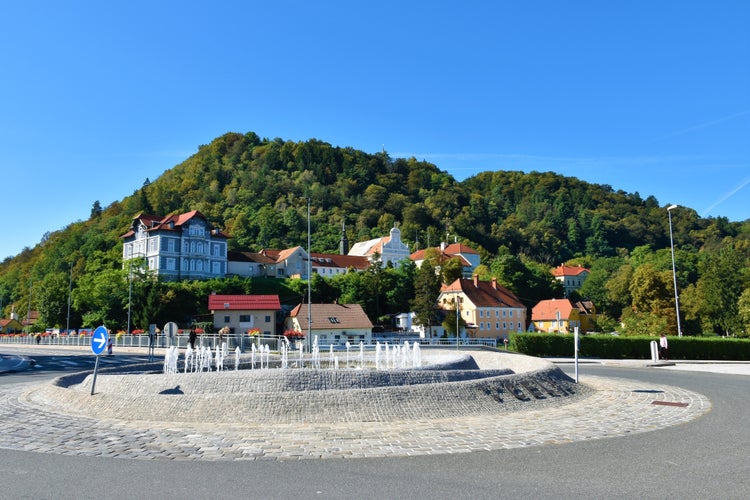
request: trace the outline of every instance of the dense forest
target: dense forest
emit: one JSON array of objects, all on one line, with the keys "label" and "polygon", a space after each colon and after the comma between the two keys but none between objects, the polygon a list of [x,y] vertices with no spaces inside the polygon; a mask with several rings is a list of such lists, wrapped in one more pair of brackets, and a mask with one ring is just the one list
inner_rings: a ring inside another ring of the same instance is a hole
[{"label": "dense forest", "polygon": [[[579,296],[592,300],[601,314],[600,329],[635,333],[677,332],[667,209],[655,199],[551,173],[506,171],[484,172],[460,182],[431,163],[338,147],[313,139],[303,142],[263,139],[254,133],[228,133],[199,148],[197,153],[152,181],[139,182],[133,194],[104,208],[94,199],[90,218],[45,235],[38,245],[0,263],[0,300],[5,318],[13,307],[22,318],[31,309],[39,312],[36,328],[95,326],[103,322],[123,329],[130,296],[134,326],[167,320],[190,321],[205,315],[208,293],[279,293],[283,303],[293,305],[301,301],[306,284],[287,281],[230,278],[205,282],[162,283],[144,276],[129,282],[121,262],[122,236],[138,213],[165,215],[197,209],[230,235],[230,249],[255,250],[304,245],[307,239],[307,199],[311,201],[312,252],[337,252],[342,222],[354,242],[384,236],[398,222],[404,240],[415,249],[435,246],[446,239],[465,243],[479,250],[483,261],[478,271],[482,279],[497,278],[531,308],[538,300],[562,294],[549,272],[558,263],[581,264],[592,271]],[[684,334],[750,334],[750,221],[732,222],[724,218],[702,218],[692,209],[682,207],[671,211],[682,327]],[[314,280],[315,300],[360,301],[374,321],[422,302],[419,271],[407,265],[402,269],[372,269],[363,275]]]}]

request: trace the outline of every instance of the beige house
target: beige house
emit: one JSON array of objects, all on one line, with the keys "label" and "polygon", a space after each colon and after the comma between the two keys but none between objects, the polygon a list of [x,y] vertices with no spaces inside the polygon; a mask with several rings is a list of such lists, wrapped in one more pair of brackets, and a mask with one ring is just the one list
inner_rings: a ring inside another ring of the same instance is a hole
[{"label": "beige house", "polygon": [[373,326],[360,304],[333,304],[311,304],[309,308],[311,313],[308,324],[308,304],[300,304],[293,309],[289,317],[285,319],[285,330],[292,330],[307,335],[309,326],[311,338],[306,339],[306,344],[311,345],[316,335],[320,345],[344,345],[348,342],[358,345],[360,341],[369,344],[372,339],[372,330]]},{"label": "beige house", "polygon": [[445,310],[449,311],[458,309],[466,325],[466,336],[473,338],[507,338],[511,332],[526,331],[526,308],[510,290],[497,284],[496,278],[489,281],[480,281],[475,273],[472,279],[458,279],[449,285],[443,285],[438,300],[438,307]]}]

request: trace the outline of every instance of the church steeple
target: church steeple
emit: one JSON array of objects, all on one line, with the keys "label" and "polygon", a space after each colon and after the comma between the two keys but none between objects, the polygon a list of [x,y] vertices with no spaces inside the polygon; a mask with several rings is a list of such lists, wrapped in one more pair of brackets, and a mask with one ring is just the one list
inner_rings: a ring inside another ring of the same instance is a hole
[{"label": "church steeple", "polygon": [[345,223],[345,219],[342,223],[342,232],[340,241],[340,245],[339,249],[340,255],[348,255],[349,247],[349,242],[347,237]]}]

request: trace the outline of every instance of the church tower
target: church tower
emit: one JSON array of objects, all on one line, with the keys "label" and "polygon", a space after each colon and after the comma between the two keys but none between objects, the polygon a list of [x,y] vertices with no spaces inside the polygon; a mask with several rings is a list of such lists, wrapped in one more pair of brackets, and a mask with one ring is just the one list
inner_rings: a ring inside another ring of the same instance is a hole
[{"label": "church tower", "polygon": [[347,236],[345,224],[345,219],[342,223],[342,232],[340,241],[340,245],[339,249],[340,255],[348,255],[349,249],[349,242]]}]

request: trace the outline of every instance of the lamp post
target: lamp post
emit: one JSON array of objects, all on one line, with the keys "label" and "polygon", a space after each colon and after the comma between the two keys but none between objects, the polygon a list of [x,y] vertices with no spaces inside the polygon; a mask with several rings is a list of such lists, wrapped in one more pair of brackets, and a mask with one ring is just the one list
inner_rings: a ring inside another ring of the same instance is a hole
[{"label": "lamp post", "polygon": [[70,313],[71,303],[72,281],[72,268],[73,264],[72,261],[70,265],[69,283],[67,309],[66,330],[66,334],[69,334],[70,326]]},{"label": "lamp post", "polygon": [[308,295],[308,318],[307,336],[308,350],[311,351],[312,347],[311,330],[312,322],[311,288],[311,258],[310,254],[311,238],[311,219],[310,215],[311,211],[311,200],[309,196],[307,199],[307,263]]},{"label": "lamp post", "polygon": [[456,300],[456,349],[458,350],[459,346],[460,324],[460,313],[461,315],[460,306],[461,298],[457,291]]},{"label": "lamp post", "polygon": [[672,222],[671,211],[679,206],[674,204],[667,208],[668,214],[669,224],[670,242],[672,265],[675,300],[676,315],[678,336],[681,337],[682,335],[680,320],[678,291],[677,284],[675,261],[675,257],[673,237]]}]

